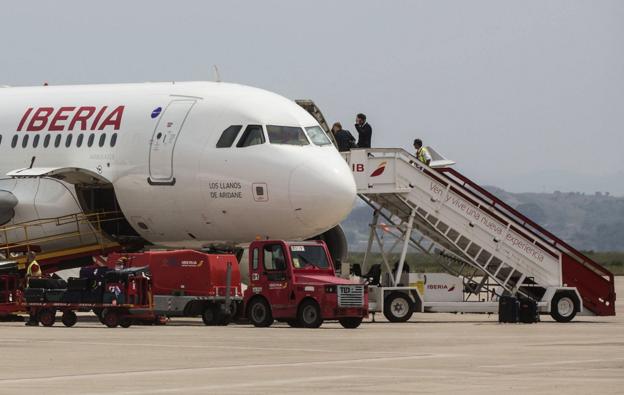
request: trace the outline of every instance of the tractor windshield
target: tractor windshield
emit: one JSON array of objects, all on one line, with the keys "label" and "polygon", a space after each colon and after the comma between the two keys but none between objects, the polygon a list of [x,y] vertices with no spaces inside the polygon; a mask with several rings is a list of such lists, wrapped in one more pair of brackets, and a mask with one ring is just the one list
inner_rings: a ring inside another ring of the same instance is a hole
[{"label": "tractor windshield", "polygon": [[329,262],[327,258],[325,250],[322,246],[314,245],[291,245],[290,250],[292,258],[292,264],[295,269],[329,269]]}]

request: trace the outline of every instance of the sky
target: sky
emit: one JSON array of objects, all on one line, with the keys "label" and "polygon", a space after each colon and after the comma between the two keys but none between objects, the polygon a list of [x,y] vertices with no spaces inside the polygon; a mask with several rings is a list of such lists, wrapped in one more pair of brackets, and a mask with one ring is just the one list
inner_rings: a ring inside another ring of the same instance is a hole
[{"label": "sky", "polygon": [[216,1],[22,1],[2,2],[0,85],[74,84],[155,81],[214,80],[213,64],[218,66],[222,80],[260,87],[294,99],[314,99],[330,123],[339,121],[352,132],[355,113],[364,112],[373,128],[373,146],[412,148],[412,140],[418,137],[455,162],[458,169],[481,184],[495,185],[512,192],[578,191],[588,193],[599,191],[624,196],[624,1],[576,1],[572,0],[530,1]]}]

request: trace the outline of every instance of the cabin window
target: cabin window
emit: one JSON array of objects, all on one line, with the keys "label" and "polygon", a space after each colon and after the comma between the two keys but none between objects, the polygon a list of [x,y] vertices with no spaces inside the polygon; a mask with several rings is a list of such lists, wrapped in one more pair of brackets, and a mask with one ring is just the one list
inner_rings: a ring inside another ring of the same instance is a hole
[{"label": "cabin window", "polygon": [[76,145],[77,147],[81,147],[81,146],[83,142],[84,136],[83,134],[79,134],[77,138]]},{"label": "cabin window", "polygon": [[263,130],[261,125],[248,125],[240,139],[237,144],[237,147],[245,147],[254,145],[263,144],[265,141]]},{"label": "cabin window", "polygon": [[49,145],[51,138],[50,134],[47,134],[44,139],[43,145],[46,149]]},{"label": "cabin window", "polygon": [[231,147],[239,133],[242,128],[242,125],[232,125],[224,130],[218,141],[216,145],[217,148],[226,148]]},{"label": "cabin window", "polygon": [[38,134],[36,134],[33,139],[33,148],[36,148],[38,146],[40,138],[40,135]]},{"label": "cabin window", "polygon": [[60,145],[62,137],[59,133],[55,138],[54,145],[55,148],[58,148]]},{"label": "cabin window", "polygon": [[308,145],[309,143],[302,129],[298,127],[268,125],[267,130],[270,144],[295,145]]},{"label": "cabin window", "polygon": [[93,133],[89,135],[88,141],[87,143],[88,147],[91,147],[93,145],[95,137],[95,133],[94,135]]},{"label": "cabin window", "polygon": [[252,257],[252,268],[253,270],[257,270],[258,269],[259,253],[259,249],[254,247]]},{"label": "cabin window", "polygon": [[115,147],[117,138],[117,133],[113,133],[111,137],[110,144],[111,147]]},{"label": "cabin window", "polygon": [[14,135],[12,139],[11,146],[13,148],[15,148],[17,144],[18,140],[18,135]]},{"label": "cabin window", "polygon": [[29,136],[30,135],[26,134],[23,136],[22,143],[22,148],[26,148],[28,144]]},{"label": "cabin window", "polygon": [[68,149],[70,147],[72,140],[72,136],[73,136],[72,134],[68,134],[66,138],[65,145]]},{"label": "cabin window", "polygon": [[315,145],[323,146],[333,144],[329,138],[323,130],[323,129],[318,126],[309,127],[305,128],[310,139]]},{"label": "cabin window", "polygon": [[284,253],[281,245],[274,244],[276,245],[266,245],[264,248],[263,260],[264,270],[285,270],[286,266]]},{"label": "cabin window", "polygon": [[99,147],[103,147],[105,143],[106,138],[106,134],[102,134],[100,137],[99,142]]}]

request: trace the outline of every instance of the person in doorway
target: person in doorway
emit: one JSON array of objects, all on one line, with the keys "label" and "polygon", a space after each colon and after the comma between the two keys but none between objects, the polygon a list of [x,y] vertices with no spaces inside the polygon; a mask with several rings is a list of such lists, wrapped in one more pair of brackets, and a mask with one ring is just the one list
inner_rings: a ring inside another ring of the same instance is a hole
[{"label": "person in doorway", "polygon": [[350,149],[355,147],[355,139],[353,135],[347,130],[343,129],[340,121],[333,124],[331,131],[336,141],[338,150],[341,152],[349,151]]},{"label": "person in doorway", "polygon": [[[39,264],[36,259],[36,256],[34,252],[30,251],[27,256],[26,265],[27,263],[26,280],[26,288],[28,288],[32,278],[42,278],[42,273],[41,268]],[[25,325],[28,326],[38,326],[37,310],[33,308],[29,308],[29,318]]]},{"label": "person in doorway", "polygon": [[358,113],[356,117],[355,127],[358,133],[358,137],[357,148],[371,148],[372,128],[367,121],[366,115],[362,113]]},{"label": "person in doorway", "polygon": [[423,146],[422,140],[420,139],[415,139],[413,144],[415,149],[416,149],[416,153],[415,155],[420,162],[429,166],[431,162],[432,158],[427,148]]}]

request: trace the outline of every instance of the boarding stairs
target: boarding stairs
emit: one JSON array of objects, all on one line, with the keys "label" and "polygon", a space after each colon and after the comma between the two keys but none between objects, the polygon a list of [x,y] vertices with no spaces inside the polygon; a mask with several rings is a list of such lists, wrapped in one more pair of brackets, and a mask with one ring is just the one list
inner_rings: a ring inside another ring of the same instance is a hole
[{"label": "boarding stairs", "polygon": [[[442,163],[440,167],[427,167],[403,149],[370,149],[355,149],[344,155],[352,169],[359,196],[376,211],[368,247],[377,234],[375,229],[381,216],[386,225],[399,232],[399,240],[408,240],[411,245],[424,252],[438,254],[444,258],[442,265],[447,272],[463,277],[468,292],[478,296],[482,292],[506,293],[539,299],[548,287],[575,287],[581,296],[584,309],[596,315],[615,315],[615,295],[613,274],[535,223],[454,169]],[[401,259],[405,259],[405,247]]]}]

